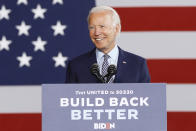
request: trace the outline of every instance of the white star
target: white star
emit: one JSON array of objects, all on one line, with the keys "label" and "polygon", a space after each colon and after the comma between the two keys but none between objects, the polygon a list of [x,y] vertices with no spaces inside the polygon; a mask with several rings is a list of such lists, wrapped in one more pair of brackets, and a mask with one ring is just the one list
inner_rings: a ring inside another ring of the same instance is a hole
[{"label": "white star", "polygon": [[32,9],[32,11],[34,14],[34,19],[40,18],[42,19],[46,18],[44,16],[44,13],[48,10],[44,8],[41,8],[41,6],[39,3],[36,8],[37,9]]},{"label": "white star", "polygon": [[0,20],[2,20],[4,18],[8,20],[9,20],[9,13],[12,11],[9,9],[5,9],[7,8],[3,5],[0,10]]},{"label": "white star", "polygon": [[42,41],[41,37],[39,35],[36,41],[32,41],[32,43],[35,47],[34,46],[34,51],[39,51],[37,50],[45,51],[45,48],[44,47],[47,43],[47,41]]},{"label": "white star", "polygon": [[64,30],[68,27],[66,25],[62,25],[60,21],[57,21],[56,25],[52,25],[51,27],[54,31],[54,36],[59,35],[57,34],[64,35]]},{"label": "white star", "polygon": [[25,66],[30,67],[30,60],[32,60],[32,56],[26,56],[28,55],[24,52],[23,51],[22,56],[18,56],[17,59],[20,63],[19,66],[20,67],[21,67]]},{"label": "white star", "polygon": [[58,56],[52,58],[55,62],[55,67],[61,66],[64,67],[66,66],[65,63],[68,59],[68,57],[64,57],[60,51],[58,54]]},{"label": "white star", "polygon": [[4,49],[8,51],[9,51],[9,45],[13,42],[11,40],[7,40],[5,36],[2,36],[2,39],[0,41],[0,51]]},{"label": "white star", "polygon": [[63,0],[53,0],[52,4],[54,5],[58,3],[62,5],[63,5]]},{"label": "white star", "polygon": [[26,0],[18,0],[17,3],[17,5],[20,5],[22,2],[25,6],[26,5],[28,4],[28,1]]},{"label": "white star", "polygon": [[29,35],[29,34],[28,30],[32,27],[29,25],[25,25],[27,24],[23,21],[22,20],[21,25],[16,25],[16,27],[18,30],[19,31],[18,34],[20,36],[23,34],[27,36]]}]

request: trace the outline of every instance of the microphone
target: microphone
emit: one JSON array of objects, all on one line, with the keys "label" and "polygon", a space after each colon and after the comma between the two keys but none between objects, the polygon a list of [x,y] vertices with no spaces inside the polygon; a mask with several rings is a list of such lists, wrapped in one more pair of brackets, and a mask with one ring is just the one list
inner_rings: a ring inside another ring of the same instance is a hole
[{"label": "microphone", "polygon": [[113,65],[113,64],[109,66],[107,72],[109,73],[104,77],[107,77],[107,79],[106,83],[108,83],[114,74],[115,75],[117,73],[117,69],[115,65]]},{"label": "microphone", "polygon": [[97,63],[95,63],[91,66],[90,70],[92,75],[96,76],[97,79],[102,83],[106,83],[106,82],[104,78],[100,73],[99,68]]}]

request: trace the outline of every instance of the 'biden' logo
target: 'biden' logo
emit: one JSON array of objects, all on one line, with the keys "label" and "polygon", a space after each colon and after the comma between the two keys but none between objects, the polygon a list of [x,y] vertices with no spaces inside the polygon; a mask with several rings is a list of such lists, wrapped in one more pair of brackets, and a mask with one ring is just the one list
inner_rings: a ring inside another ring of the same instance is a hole
[{"label": "'biden' logo", "polygon": [[94,123],[94,129],[114,129],[115,127],[115,123]]}]

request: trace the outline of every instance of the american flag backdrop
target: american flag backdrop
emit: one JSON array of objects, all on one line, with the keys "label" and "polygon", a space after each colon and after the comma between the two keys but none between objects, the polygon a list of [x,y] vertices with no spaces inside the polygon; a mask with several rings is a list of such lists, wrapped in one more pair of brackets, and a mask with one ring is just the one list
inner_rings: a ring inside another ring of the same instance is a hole
[{"label": "american flag backdrop", "polygon": [[[81,1],[73,0],[69,1],[57,0],[19,0],[15,1],[11,0],[1,0],[0,7],[0,57],[1,61],[0,66],[0,84],[7,85],[20,85],[34,84],[51,83],[63,83],[65,79],[65,74],[66,64],[69,58],[76,56],[87,51],[94,46],[90,44],[90,40],[88,36],[87,24],[86,19],[89,9],[94,5],[94,1],[84,0],[86,1]],[[79,4],[74,4],[77,2]]]},{"label": "american flag backdrop", "polygon": [[41,131],[41,83],[62,83],[65,78],[66,63],[69,59],[89,50],[93,47],[88,36],[86,17],[90,8],[96,5],[108,5],[116,9],[121,18],[122,26],[122,31],[118,39],[117,44],[122,48],[128,51],[147,58],[147,60],[151,76],[152,82],[167,82],[167,97],[168,131],[195,131],[196,113],[196,31],[196,0],[95,0],[97,1],[89,0],[0,0],[0,94],[0,131]]}]

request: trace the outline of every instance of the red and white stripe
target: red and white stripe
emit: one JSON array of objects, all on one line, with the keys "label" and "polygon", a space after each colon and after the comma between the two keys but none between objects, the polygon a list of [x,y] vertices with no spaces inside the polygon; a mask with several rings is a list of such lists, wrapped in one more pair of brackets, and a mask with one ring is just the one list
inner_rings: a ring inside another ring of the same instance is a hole
[{"label": "red and white stripe", "polygon": [[[122,31],[117,43],[122,48],[128,51],[147,58],[147,60],[151,76],[153,82],[167,82],[167,91],[168,131],[192,131],[196,130],[195,121],[196,123],[196,16],[196,0],[120,0],[96,0],[96,5],[107,5],[115,8],[121,17],[122,25]],[[3,86],[0,87],[0,130],[5,131],[41,131],[41,85],[36,86],[13,86],[15,87]]]}]

